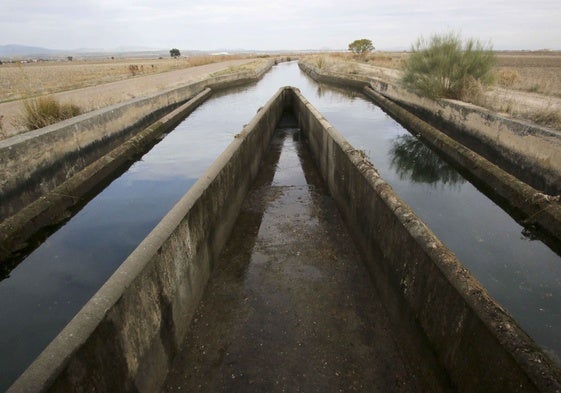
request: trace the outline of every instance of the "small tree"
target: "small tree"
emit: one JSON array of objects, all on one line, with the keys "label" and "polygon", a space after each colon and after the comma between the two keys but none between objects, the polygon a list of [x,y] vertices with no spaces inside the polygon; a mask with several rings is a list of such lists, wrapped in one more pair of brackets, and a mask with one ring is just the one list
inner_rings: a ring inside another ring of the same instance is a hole
[{"label": "small tree", "polygon": [[464,43],[458,34],[449,33],[444,35],[433,35],[428,42],[421,37],[413,45],[409,56],[405,64],[402,82],[405,86],[415,89],[421,94],[432,98],[441,97],[460,99],[465,99],[466,93],[475,83],[481,86],[489,83],[492,79],[491,71],[495,61],[495,57],[490,45],[486,47],[477,40],[469,39]]},{"label": "small tree", "polygon": [[174,48],[170,50],[170,56],[174,58],[180,57],[181,54],[180,53],[179,49],[175,48]]},{"label": "small tree", "polygon": [[348,49],[354,53],[354,54],[362,56],[374,50],[375,49],[373,45],[371,40],[367,39],[359,39],[354,41],[348,45]]}]

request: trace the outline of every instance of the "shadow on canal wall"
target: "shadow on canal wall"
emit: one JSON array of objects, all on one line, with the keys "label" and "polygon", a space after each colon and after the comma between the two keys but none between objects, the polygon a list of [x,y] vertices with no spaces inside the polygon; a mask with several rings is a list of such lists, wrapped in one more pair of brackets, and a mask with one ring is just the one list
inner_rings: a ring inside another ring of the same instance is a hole
[{"label": "shadow on canal wall", "polygon": [[210,89],[218,90],[257,81],[271,68],[276,60],[271,60],[255,71],[247,71],[212,77],[164,92],[118,104],[82,115],[47,127],[0,141],[0,201],[0,264],[4,260],[13,259],[14,252],[28,247],[27,241],[41,229],[65,220],[72,214],[71,207],[80,204],[101,183],[121,168],[131,164],[144,152],[156,143],[162,134],[170,130],[212,94]]},{"label": "shadow on canal wall", "polygon": [[73,391],[79,386],[87,386],[96,391],[157,391],[163,383],[178,346],[183,341],[215,261],[233,229],[233,225],[283,112],[288,108],[295,113],[318,167],[350,230],[375,283],[396,323],[414,323],[420,328],[458,391],[515,392],[558,392],[561,388],[561,370],[520,328],[515,321],[491,299],[484,289],[396,194],[361,153],[352,147],[306,100],[297,89],[283,88],[266,104],[197,182],[182,198],[60,334],[12,386],[8,392],[31,391]]}]

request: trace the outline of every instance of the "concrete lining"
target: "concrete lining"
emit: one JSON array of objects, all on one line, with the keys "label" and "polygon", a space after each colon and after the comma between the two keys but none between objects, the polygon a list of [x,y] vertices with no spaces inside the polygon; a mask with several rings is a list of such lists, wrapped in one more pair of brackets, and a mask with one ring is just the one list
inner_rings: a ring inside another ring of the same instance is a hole
[{"label": "concrete lining", "polygon": [[[154,143],[159,136],[176,125],[210,95],[210,86],[216,89],[249,83],[260,78],[273,65],[272,60],[255,72],[245,72],[214,77],[163,93],[122,103],[47,127],[16,136],[0,142],[0,200],[0,261],[7,260],[16,251],[25,247],[29,238],[43,228],[66,219],[70,209],[99,184],[109,178],[119,168],[131,163],[132,159]],[[155,120],[152,124],[143,130],[142,125]],[[169,114],[157,120],[163,113],[171,110]],[[134,124],[128,127],[127,120]]]},{"label": "concrete lining", "polygon": [[553,195],[561,195],[561,132],[518,120],[506,118],[480,107],[458,101],[447,99],[431,100],[387,82],[372,78],[369,84],[371,88],[388,99],[393,100],[484,157],[540,191]]},{"label": "concrete lining", "polygon": [[437,357],[448,372],[457,390],[461,392],[483,391],[488,392],[561,392],[561,370],[490,296],[484,289],[379,175],[371,163],[342,137],[300,93],[295,92],[294,112],[298,113],[300,126],[307,137],[316,162],[353,235],[354,239],[364,258],[372,277],[389,308],[412,315],[394,315],[397,324],[413,317],[432,345]]},{"label": "concrete lining", "polygon": [[12,386],[7,392],[110,391],[152,392],[159,389],[186,333],[215,261],[228,238],[248,189],[259,168],[259,164],[284,109],[291,106],[307,139],[315,161],[352,234],[375,283],[396,323],[411,320],[420,327],[459,392],[561,392],[561,370],[518,326],[514,320],[492,300],[483,288],[379,175],[374,167],[338,133],[296,89],[282,88],[263,108],[172,210],[166,216],[71,322]]},{"label": "concrete lining", "polygon": [[443,155],[452,162],[462,167],[477,181],[490,188],[492,193],[498,196],[502,205],[514,210],[525,217],[522,221],[523,225],[538,227],[551,237],[561,240],[561,205],[522,181],[498,167],[484,158],[412,114],[408,111],[370,88],[366,87],[363,92],[407,128],[413,130],[428,145]]},{"label": "concrete lining", "polygon": [[477,106],[458,101],[446,99],[433,100],[423,97],[389,82],[375,78],[366,78],[359,75],[333,74],[326,73],[305,63],[299,62],[299,67],[316,80],[337,85],[363,89],[366,85],[382,96],[397,103],[436,127],[449,136],[470,148],[496,165],[537,189],[551,195],[561,195],[561,132],[514,119],[509,119]]},{"label": "concrete lining", "polygon": [[[479,186],[483,186],[485,193],[491,196],[495,201],[508,210],[515,213],[516,219],[525,227],[538,228],[541,232],[539,236],[554,249],[559,249],[559,242],[561,238],[561,206],[557,200],[539,191],[481,155],[465,146],[461,142],[432,126],[409,111],[409,107],[402,107],[400,102],[389,99],[383,94],[363,84],[361,90],[367,96],[413,133],[421,137],[423,141],[440,153],[444,155],[448,160],[466,170]],[[301,68],[315,79],[329,83],[350,87],[357,88],[358,83],[355,79],[347,80],[343,75],[328,75],[322,74],[305,64],[300,63]],[[547,130],[538,129],[536,133],[544,138],[552,134]],[[540,139],[539,147],[546,139]],[[555,144],[551,144],[551,148],[556,149]],[[434,101],[422,98],[427,102]],[[533,177],[532,172],[527,175]],[[561,171],[555,174],[560,176]]]},{"label": "concrete lining", "polygon": [[80,390],[150,392],[157,391],[164,381],[169,366],[179,344],[183,339],[215,261],[228,237],[248,189],[258,170],[260,161],[289,97],[289,91],[281,89],[263,108],[174,207],[76,316],[11,387],[7,392],[63,392]]},{"label": "concrete lining", "polygon": [[154,144],[163,133],[172,129],[190,113],[213,93],[207,88],[184,104],[160,119],[105,155],[84,168],[64,182],[38,199],[23,208],[0,223],[0,260],[6,260],[14,253],[26,246],[26,242],[43,227],[54,225],[67,217],[76,205],[80,204],[82,199],[87,200],[89,193],[96,189],[100,183],[105,183],[112,178],[114,173],[119,173],[119,168],[125,167],[135,162],[141,154]]},{"label": "concrete lining", "polygon": [[0,221],[14,214],[22,208],[53,189],[72,176],[122,143],[159,118],[198,94],[206,88],[219,89],[251,82],[259,79],[273,66],[273,59],[254,72],[249,71],[217,76],[159,93],[117,104],[91,112],[36,130],[14,136],[0,141],[0,198],[3,202],[0,206]]}]

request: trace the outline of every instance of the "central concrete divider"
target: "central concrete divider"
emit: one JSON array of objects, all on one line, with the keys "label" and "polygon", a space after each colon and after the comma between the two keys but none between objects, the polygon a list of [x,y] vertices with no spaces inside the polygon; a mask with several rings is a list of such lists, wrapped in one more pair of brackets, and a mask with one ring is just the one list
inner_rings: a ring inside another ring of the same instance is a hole
[{"label": "central concrete divider", "polygon": [[350,230],[377,287],[396,325],[410,320],[420,330],[449,376],[456,390],[462,392],[561,392],[561,369],[518,326],[516,322],[492,300],[483,288],[379,175],[362,153],[351,146],[295,88],[281,88],[227,148],[60,334],[10,388],[8,392],[124,391],[129,392],[155,392],[159,390],[189,326],[213,267],[232,230],[240,208],[270,142],[274,130],[285,109],[291,110],[296,114],[315,161]]}]

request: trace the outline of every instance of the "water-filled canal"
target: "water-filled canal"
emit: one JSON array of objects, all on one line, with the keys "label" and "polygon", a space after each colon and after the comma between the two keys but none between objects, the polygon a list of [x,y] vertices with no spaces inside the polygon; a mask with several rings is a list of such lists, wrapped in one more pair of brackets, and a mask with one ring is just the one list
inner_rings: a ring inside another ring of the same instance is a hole
[{"label": "water-filled canal", "polygon": [[56,335],[220,153],[256,112],[282,85],[298,86],[306,97],[356,148],[364,150],[382,175],[429,226],[537,342],[553,353],[561,353],[561,259],[544,244],[526,237],[522,228],[500,208],[382,111],[362,96],[316,84],[302,73],[295,62],[277,65],[257,84],[216,94],[200,107],[124,174],[113,182],[15,268],[7,278],[0,282],[0,391],[5,389]]}]

